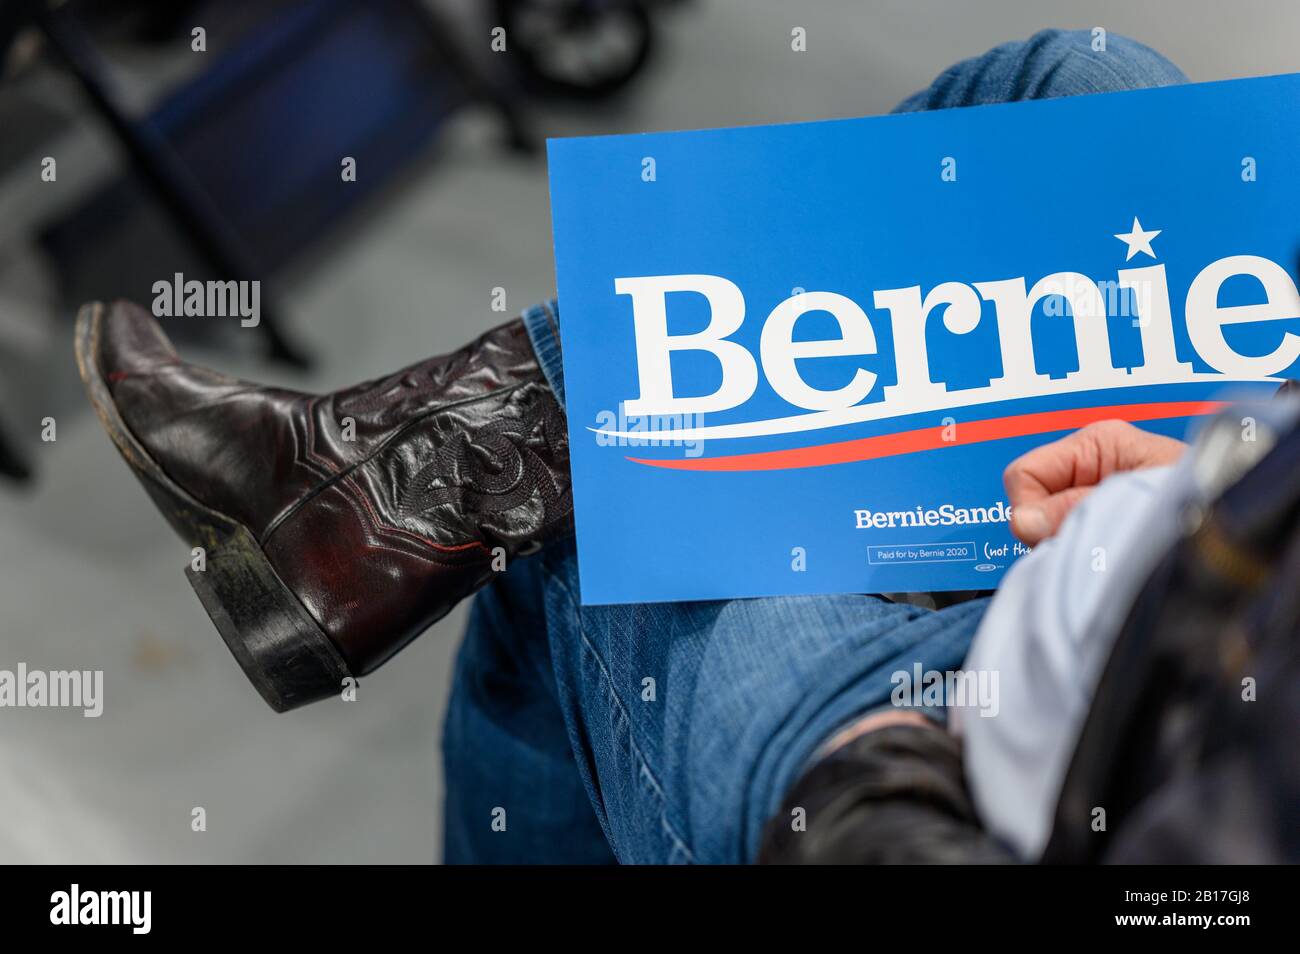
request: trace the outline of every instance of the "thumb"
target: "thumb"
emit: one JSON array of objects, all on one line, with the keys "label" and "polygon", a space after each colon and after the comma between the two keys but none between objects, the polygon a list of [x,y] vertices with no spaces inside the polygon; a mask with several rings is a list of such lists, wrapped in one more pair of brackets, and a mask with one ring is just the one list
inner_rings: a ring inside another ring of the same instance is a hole
[{"label": "thumb", "polygon": [[1068,515],[1080,501],[1092,491],[1094,487],[1071,487],[1042,499],[1015,508],[1012,515],[1011,528],[1015,536],[1028,545],[1033,546],[1055,534]]}]

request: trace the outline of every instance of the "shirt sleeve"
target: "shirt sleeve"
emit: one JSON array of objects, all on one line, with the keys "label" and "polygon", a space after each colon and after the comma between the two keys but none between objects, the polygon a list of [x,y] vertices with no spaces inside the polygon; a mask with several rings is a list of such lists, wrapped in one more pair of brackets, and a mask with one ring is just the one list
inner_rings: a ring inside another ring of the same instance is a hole
[{"label": "shirt sleeve", "polygon": [[1192,492],[1190,453],[1177,465],[1112,475],[1078,505],[1055,536],[1041,544],[1009,570],[979,627],[964,668],[988,674],[996,704],[982,710],[971,708],[952,711],[950,725],[962,739],[966,769],[976,808],[985,826],[1027,861],[1037,859],[1046,844],[1061,784],[1090,701],[1116,635],[1135,596],[1158,561],[1177,538],[1182,507]]}]

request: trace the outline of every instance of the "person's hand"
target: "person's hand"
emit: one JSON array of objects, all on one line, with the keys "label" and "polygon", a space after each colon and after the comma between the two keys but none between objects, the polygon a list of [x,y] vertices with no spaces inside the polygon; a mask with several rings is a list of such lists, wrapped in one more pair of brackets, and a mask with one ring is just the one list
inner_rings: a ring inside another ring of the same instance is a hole
[{"label": "person's hand", "polygon": [[1003,476],[1012,509],[1011,530],[1020,540],[1032,546],[1055,534],[1071,510],[1106,477],[1113,473],[1164,465],[1176,461],[1188,447],[1183,441],[1147,432],[1123,421],[1111,420],[1091,424],[1061,439],[1037,448],[1019,457],[1008,466]]}]

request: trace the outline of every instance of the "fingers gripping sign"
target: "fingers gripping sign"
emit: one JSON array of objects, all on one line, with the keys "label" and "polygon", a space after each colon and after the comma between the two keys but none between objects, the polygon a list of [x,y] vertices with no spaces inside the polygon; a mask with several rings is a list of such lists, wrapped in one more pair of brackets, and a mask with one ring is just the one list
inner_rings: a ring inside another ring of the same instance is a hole
[{"label": "fingers gripping sign", "polygon": [[1025,543],[1034,545],[1054,535],[1073,508],[1110,474],[1171,464],[1181,456],[1187,445],[1182,441],[1148,432],[1122,421],[1112,420],[1091,424],[1059,440],[1036,448],[1013,461],[1004,472],[1003,479],[1013,509],[1011,527],[1014,534]]}]

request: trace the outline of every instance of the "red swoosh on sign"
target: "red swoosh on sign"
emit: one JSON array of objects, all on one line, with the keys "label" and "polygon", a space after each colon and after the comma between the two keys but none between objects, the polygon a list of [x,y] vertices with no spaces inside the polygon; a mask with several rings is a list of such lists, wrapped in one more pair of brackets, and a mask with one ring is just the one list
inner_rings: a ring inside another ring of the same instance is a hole
[{"label": "red swoosh on sign", "polygon": [[1196,416],[1212,413],[1226,406],[1226,401],[1189,401],[1117,405],[1033,413],[957,423],[960,441],[943,440],[945,426],[939,426],[807,447],[707,458],[658,460],[628,457],[633,462],[663,468],[700,471],[749,471],[806,468],[853,462],[1063,430],[1072,430],[1101,420],[1141,421]]}]

